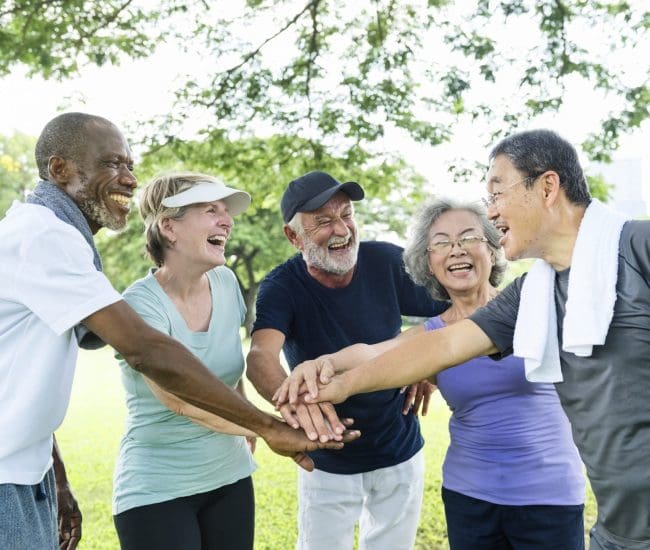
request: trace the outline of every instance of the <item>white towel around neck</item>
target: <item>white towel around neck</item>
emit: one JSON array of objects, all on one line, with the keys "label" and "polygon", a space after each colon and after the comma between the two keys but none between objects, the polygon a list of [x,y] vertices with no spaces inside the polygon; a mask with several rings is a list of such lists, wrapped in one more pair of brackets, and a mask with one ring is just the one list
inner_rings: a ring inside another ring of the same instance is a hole
[{"label": "white towel around neck", "polygon": [[[626,219],[621,213],[612,210],[594,198],[586,210],[580,225],[572,257],[565,316],[563,326],[563,350],[581,356],[590,357],[594,345],[604,345],[614,309],[618,268],[618,250],[621,230]],[[533,265],[523,283],[513,341],[513,354],[524,359],[527,380],[533,382],[559,382],[563,380],[560,363],[554,288],[556,271],[546,262],[538,258]]]}]

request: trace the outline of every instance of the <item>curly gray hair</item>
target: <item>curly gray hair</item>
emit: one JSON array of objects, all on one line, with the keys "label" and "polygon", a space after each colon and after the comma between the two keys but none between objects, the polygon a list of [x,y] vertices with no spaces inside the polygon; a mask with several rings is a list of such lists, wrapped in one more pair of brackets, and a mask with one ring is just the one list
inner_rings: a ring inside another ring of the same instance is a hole
[{"label": "curly gray hair", "polygon": [[488,219],[483,207],[474,202],[462,202],[447,198],[440,198],[427,203],[417,213],[411,226],[411,236],[404,251],[403,258],[407,272],[415,283],[425,287],[433,298],[439,300],[449,300],[450,296],[442,284],[430,273],[427,248],[429,243],[429,234],[432,224],[445,212],[458,210],[471,212],[476,215],[480,222],[489,247],[495,253],[495,262],[490,274],[489,281],[492,286],[497,287],[503,279],[507,266],[505,255],[499,243],[501,234]]}]

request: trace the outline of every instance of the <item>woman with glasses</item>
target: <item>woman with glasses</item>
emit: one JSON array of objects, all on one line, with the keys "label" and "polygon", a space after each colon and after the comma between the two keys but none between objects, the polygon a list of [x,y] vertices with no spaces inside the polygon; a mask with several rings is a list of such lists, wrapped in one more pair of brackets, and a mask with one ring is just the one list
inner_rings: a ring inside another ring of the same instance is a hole
[{"label": "woman with glasses", "polygon": [[[569,423],[561,407],[553,384],[529,383],[525,377],[523,359],[511,356],[499,361],[481,357],[438,374],[436,382],[452,413],[449,424],[450,444],[443,466],[442,497],[444,502],[450,548],[454,550],[543,549],[584,549],[583,509],[585,486],[582,464],[572,440]],[[483,209],[473,203],[438,200],[424,206],[414,220],[411,239],[403,254],[407,270],[414,281],[426,287],[434,299],[449,301],[451,305],[445,312],[403,333],[394,340],[370,346],[358,345],[302,365],[292,373],[294,394],[300,382],[354,367],[395,345],[395,341],[449,325],[464,319],[495,297],[506,268],[506,262],[499,244],[500,234],[488,220]],[[278,398],[290,391],[291,382],[287,382]]]}]

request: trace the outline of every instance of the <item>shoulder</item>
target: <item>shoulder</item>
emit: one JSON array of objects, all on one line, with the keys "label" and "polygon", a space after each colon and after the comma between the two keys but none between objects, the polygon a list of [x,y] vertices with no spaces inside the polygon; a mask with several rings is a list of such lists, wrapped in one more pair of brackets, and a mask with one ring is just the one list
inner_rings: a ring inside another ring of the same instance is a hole
[{"label": "shoulder", "polygon": [[403,249],[399,246],[388,242],[380,241],[364,241],[360,243],[359,250],[359,256],[362,260],[395,264],[402,265],[402,259]]},{"label": "shoulder", "polygon": [[630,220],[625,223],[621,232],[621,245],[624,246],[626,245],[632,248],[647,248],[650,237],[650,220]]},{"label": "shoulder", "polygon": [[232,287],[239,287],[238,283],[237,278],[234,272],[229,268],[225,266],[219,266],[209,271],[208,272],[208,277],[212,283],[216,282],[218,284],[223,286]]},{"label": "shoulder", "polygon": [[126,289],[124,291],[122,295],[125,301],[134,308],[137,304],[155,301],[160,302],[160,289],[151,271],[144,277],[137,280]]},{"label": "shoulder", "polygon": [[272,269],[265,277],[262,284],[277,283],[281,283],[281,282],[302,277],[303,272],[306,273],[306,269],[302,269],[300,264],[303,260],[301,254],[297,254]]},{"label": "shoulder", "polygon": [[15,201],[2,220],[2,233],[6,234],[10,232],[20,232],[21,238],[34,240],[46,238],[52,240],[62,237],[72,239],[73,242],[78,241],[87,246],[87,244],[78,230],[58,218],[51,209],[39,205],[22,203]]},{"label": "shoulder", "polygon": [[620,258],[627,264],[647,277],[650,272],[650,220],[632,220],[626,222],[622,230],[619,246],[619,250]]}]

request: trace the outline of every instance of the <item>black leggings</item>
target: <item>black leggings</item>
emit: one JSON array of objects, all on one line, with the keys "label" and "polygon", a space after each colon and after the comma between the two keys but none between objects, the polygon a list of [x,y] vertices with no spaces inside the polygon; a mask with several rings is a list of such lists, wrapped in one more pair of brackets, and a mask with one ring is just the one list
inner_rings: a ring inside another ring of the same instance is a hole
[{"label": "black leggings", "polygon": [[224,486],[208,492],[174,499],[169,501],[133,508],[113,517],[122,550],[227,550],[252,550],[254,535],[254,496],[252,480],[250,476],[232,484]]}]

